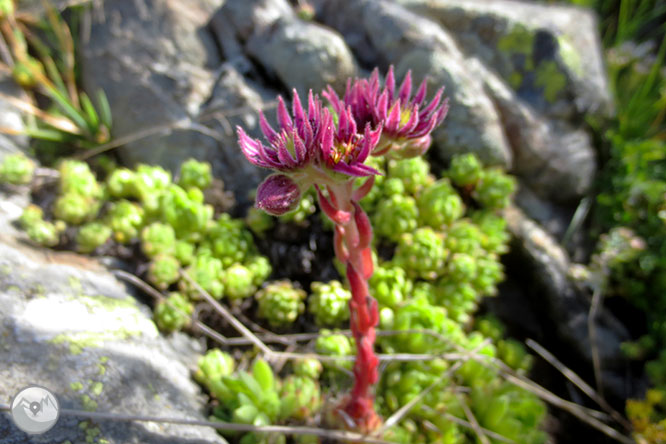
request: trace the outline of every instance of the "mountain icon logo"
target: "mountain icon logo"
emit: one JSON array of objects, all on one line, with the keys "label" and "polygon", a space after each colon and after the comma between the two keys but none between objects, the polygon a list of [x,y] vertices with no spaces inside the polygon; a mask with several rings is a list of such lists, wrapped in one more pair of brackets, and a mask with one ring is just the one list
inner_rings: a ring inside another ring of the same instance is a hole
[{"label": "mountain icon logo", "polygon": [[44,387],[32,385],[23,389],[13,398],[11,406],[11,416],[16,426],[23,431],[30,434],[41,434],[51,429],[57,422],[59,415],[59,405],[54,394]]}]

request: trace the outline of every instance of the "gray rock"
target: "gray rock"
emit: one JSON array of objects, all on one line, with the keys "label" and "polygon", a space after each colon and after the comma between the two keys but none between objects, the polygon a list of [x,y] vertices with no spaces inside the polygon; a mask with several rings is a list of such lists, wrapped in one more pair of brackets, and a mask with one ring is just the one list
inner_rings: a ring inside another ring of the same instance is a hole
[{"label": "gray rock", "polygon": [[512,0],[483,1],[473,0],[395,0],[410,10],[438,21],[454,35],[463,52],[482,61],[485,66],[497,73],[516,90],[521,100],[548,116],[568,117],[577,112],[594,113],[607,116],[613,104],[605,73],[596,17],[592,11],[581,8]]},{"label": "gray rock", "polygon": [[444,160],[457,153],[470,151],[478,154],[484,162],[507,166],[543,199],[571,203],[589,191],[597,168],[595,152],[588,135],[578,127],[581,113],[604,115],[613,107],[604,71],[595,18],[592,13],[578,8],[561,7],[508,0],[498,2],[463,0],[379,0],[342,1],[318,0],[319,16],[328,24],[341,32],[363,64],[385,68],[390,64],[396,65],[399,76],[411,68],[417,79],[428,76],[432,85],[445,85],[451,100],[450,111],[444,125],[434,132],[434,148]]},{"label": "gray rock", "polygon": [[586,193],[591,187],[597,167],[595,151],[591,144],[590,136],[583,130],[574,128],[564,120],[547,119],[541,114],[536,113],[533,108],[518,98],[516,94],[500,79],[490,72],[477,65],[480,77],[484,79],[487,88],[501,117],[505,132],[515,158],[513,172],[519,176],[539,195],[550,200],[562,202],[573,201]]},{"label": "gray rock", "polygon": [[490,100],[483,90],[482,80],[473,76],[466,68],[468,61],[459,49],[452,36],[435,22],[412,12],[392,2],[383,2],[375,0],[345,1],[327,1],[322,3],[322,17],[326,23],[340,31],[362,61],[371,66],[377,65],[384,69],[390,64],[396,65],[398,74],[402,75],[411,68],[418,82],[427,75],[431,80],[432,86],[446,86],[450,104],[450,111],[445,123],[434,135],[435,149],[446,159],[459,152],[474,151],[488,164],[498,164],[507,167],[511,165],[511,153],[503,133],[499,117]]},{"label": "gray rock", "polygon": [[234,32],[230,33],[242,43],[247,42],[253,34],[262,34],[269,31],[272,26],[279,20],[290,19],[295,18],[295,14],[287,0],[254,0],[250,2],[243,0],[226,0],[224,4],[214,15],[211,22],[213,30],[217,33],[224,32],[226,27]]},{"label": "gray rock", "polygon": [[183,160],[192,157],[210,161],[215,173],[227,182],[227,188],[245,195],[248,189],[255,186],[259,176],[255,168],[247,162],[240,162],[241,155],[234,133],[214,131],[201,125],[202,111],[213,95],[214,88],[228,87],[228,95],[240,94],[226,110],[238,106],[261,107],[260,93],[251,94],[252,86],[242,79],[220,87],[217,73],[213,70],[222,64],[215,41],[206,26],[216,7],[222,3],[218,0],[196,0],[185,3],[174,0],[120,0],[112,2],[104,2],[103,21],[93,23],[90,40],[82,49],[82,75],[85,89],[90,92],[103,89],[108,97],[114,119],[112,133],[114,138],[131,138],[120,150],[122,160],[128,164],[143,162],[157,163],[175,171]]},{"label": "gray rock", "polygon": [[480,78],[472,77],[465,69],[463,59],[457,59],[444,51],[414,50],[404,56],[397,66],[396,73],[401,79],[410,68],[415,79],[428,78],[430,91],[445,85],[445,94],[449,99],[450,108],[444,123],[433,132],[433,145],[443,159],[448,159],[457,154],[473,152],[487,165],[499,165],[509,169],[513,163],[513,156],[502,128],[500,118],[488,97],[483,91],[483,84]]},{"label": "gray rock", "polygon": [[310,89],[318,93],[331,83],[338,90],[343,89],[347,78],[356,75],[355,62],[350,50],[339,34],[323,26],[298,19],[291,7],[285,0],[264,0],[256,2],[249,2],[241,0],[230,0],[214,15],[211,25],[225,51],[226,58],[249,56],[260,65],[265,72],[274,77],[288,89],[295,88],[303,95]]},{"label": "gray rock", "polygon": [[300,95],[305,95],[311,89],[316,93],[321,92],[329,83],[338,91],[343,91],[347,79],[356,75],[355,62],[350,50],[339,34],[320,25],[294,19],[281,21],[264,33],[255,33],[248,43],[246,48],[249,54],[254,58],[269,72],[274,74],[287,88],[296,88]]},{"label": "gray rock", "polygon": [[[199,388],[191,379],[191,368],[201,350],[200,344],[179,334],[167,339],[159,335],[148,310],[128,294],[127,288],[92,260],[73,254],[33,249],[14,239],[20,237],[7,222],[20,208],[12,210],[12,203],[1,198],[0,219],[4,224],[0,240],[0,351],[0,403],[9,404],[12,396],[28,384],[40,384],[54,392],[62,408],[128,414],[174,417],[203,420],[202,410],[205,402]],[[14,426],[6,412],[0,415],[0,436],[3,443],[103,442],[114,443],[225,443],[212,428],[168,424],[88,420],[63,414],[54,428],[45,434],[28,437]]]},{"label": "gray rock", "polygon": [[541,198],[537,195],[527,186],[519,180],[518,189],[514,197],[516,205],[522,209],[528,217],[536,222],[557,240],[561,240],[567,229],[573,215],[572,211],[561,206]]},{"label": "gray rock", "polygon": [[[568,345],[575,354],[589,363],[592,362],[591,348],[587,325],[590,306],[590,296],[584,292],[571,277],[572,265],[567,254],[552,237],[537,224],[525,216],[518,208],[508,208],[504,214],[509,229],[515,240],[512,250],[521,257],[523,269],[523,282],[529,281],[534,283],[530,295],[538,300],[538,305],[545,305],[545,310],[558,330],[554,333]],[[605,309],[597,319],[596,329],[598,340],[597,345],[602,365],[606,370],[622,368],[625,360],[620,350],[620,344],[630,339],[629,333],[613,315]],[[619,386],[608,387],[616,393],[622,393],[623,388]]]}]

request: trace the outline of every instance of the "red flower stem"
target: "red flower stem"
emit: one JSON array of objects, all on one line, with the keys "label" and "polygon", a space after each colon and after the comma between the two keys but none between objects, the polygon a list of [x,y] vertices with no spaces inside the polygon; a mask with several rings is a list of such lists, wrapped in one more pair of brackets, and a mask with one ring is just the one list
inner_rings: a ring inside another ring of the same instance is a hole
[{"label": "red flower stem", "polygon": [[[374,352],[375,330],[379,317],[377,301],[369,295],[368,281],[373,271],[371,248],[372,231],[368,217],[358,203],[354,199],[353,183],[343,185],[329,188],[330,201],[321,193],[319,193],[320,206],[336,224],[335,235],[336,255],[345,266],[352,296],[349,304],[350,312],[350,328],[356,341],[357,355],[353,371],[355,378],[354,385],[342,408],[361,431],[367,432],[376,429],[382,422],[374,409],[374,397],[371,391],[372,387],[378,380],[378,359]],[[345,213],[353,216],[343,222],[339,215]]]}]

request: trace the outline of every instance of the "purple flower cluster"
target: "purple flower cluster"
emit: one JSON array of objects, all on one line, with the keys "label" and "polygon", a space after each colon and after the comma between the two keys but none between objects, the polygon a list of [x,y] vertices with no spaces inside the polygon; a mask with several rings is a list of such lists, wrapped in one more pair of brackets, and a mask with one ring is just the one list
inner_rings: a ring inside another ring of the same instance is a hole
[{"label": "purple flower cluster", "polygon": [[256,205],[272,215],[281,215],[296,208],[302,192],[315,183],[327,185],[359,177],[372,176],[379,173],[364,163],[369,156],[390,154],[399,157],[411,157],[422,154],[431,144],[430,132],[444,120],[448,108],[446,100],[442,101],[442,90],[439,90],[431,102],[425,106],[426,82],[421,83],[415,96],[411,98],[411,73],[408,72],[396,95],[393,67],[387,73],[385,87],[381,91],[378,70],[374,70],[370,79],[356,79],[353,83],[349,80],[343,99],[339,98],[330,86],[322,95],[329,101],[331,110],[325,106],[317,95],[309,91],[307,113],[297,93],[293,92],[292,111],[291,116],[282,98],[278,97],[277,118],[279,127],[275,130],[260,112],[260,126],[268,144],[248,136],[242,128],[237,128],[240,147],[249,161],[260,167],[276,170],[276,174],[269,176],[258,188]]},{"label": "purple flower cluster", "polygon": [[427,90],[426,79],[422,82],[413,98],[411,98],[412,85],[411,70],[407,73],[396,95],[394,71],[391,65],[387,74],[384,90],[380,90],[379,72],[376,68],[369,79],[358,79],[353,83],[349,80],[342,101],[330,86],[322,95],[327,98],[337,113],[349,107],[358,124],[382,128],[382,138],[371,154],[378,156],[390,152],[398,158],[414,157],[423,154],[431,144],[430,132],[444,120],[448,110],[447,100],[442,101],[443,87],[438,91],[431,102],[425,106]]}]

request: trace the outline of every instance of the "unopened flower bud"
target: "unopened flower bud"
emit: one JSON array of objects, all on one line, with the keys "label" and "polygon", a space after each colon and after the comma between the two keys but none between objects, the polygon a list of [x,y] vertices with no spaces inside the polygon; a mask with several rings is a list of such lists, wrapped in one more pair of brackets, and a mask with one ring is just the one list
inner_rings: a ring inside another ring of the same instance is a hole
[{"label": "unopened flower bud", "polygon": [[262,209],[268,213],[275,216],[279,216],[295,209],[298,205],[301,195],[298,185],[289,177],[283,174],[275,174],[270,176],[258,187],[256,199],[256,207]]}]

